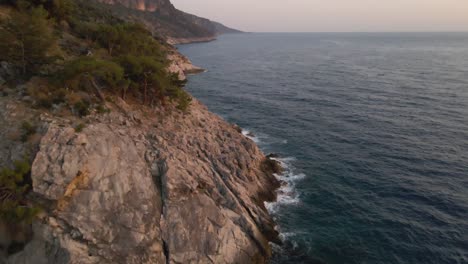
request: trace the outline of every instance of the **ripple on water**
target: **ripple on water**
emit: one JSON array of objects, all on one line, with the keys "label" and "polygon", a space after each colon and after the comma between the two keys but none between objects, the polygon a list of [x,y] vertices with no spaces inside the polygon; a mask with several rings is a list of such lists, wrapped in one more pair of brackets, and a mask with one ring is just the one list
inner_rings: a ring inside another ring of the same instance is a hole
[{"label": "ripple on water", "polygon": [[330,34],[239,34],[222,36],[216,42],[179,47],[181,51],[189,56],[195,64],[207,68],[209,72],[191,77],[187,88],[213,111],[255,133],[243,132],[267,152],[281,153],[283,157],[294,157],[279,160],[286,170],[278,178],[286,183],[278,191],[278,202],[266,204],[278,224],[284,244],[275,248],[273,263],[374,263],[429,264],[468,263],[468,38],[468,34],[363,34]]}]

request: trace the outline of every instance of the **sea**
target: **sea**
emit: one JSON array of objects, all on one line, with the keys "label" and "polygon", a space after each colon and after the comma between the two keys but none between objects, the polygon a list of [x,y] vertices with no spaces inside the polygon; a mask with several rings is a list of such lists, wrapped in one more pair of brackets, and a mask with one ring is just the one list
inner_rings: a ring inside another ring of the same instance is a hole
[{"label": "sea", "polygon": [[276,176],[288,184],[278,190],[278,201],[266,205],[278,224],[282,245],[274,245],[273,264],[292,263],[383,263],[419,264],[468,263],[468,33],[246,33],[222,35],[215,42],[182,45],[177,48],[197,65],[206,69],[206,73],[190,76],[187,88],[193,95],[226,120],[239,125],[245,129],[244,133],[257,143],[265,153],[276,153],[286,172]]}]

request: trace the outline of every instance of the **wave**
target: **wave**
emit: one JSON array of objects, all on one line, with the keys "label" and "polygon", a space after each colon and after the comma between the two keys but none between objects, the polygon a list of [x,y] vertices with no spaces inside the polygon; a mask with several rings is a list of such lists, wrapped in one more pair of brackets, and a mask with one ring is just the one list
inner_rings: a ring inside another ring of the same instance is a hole
[{"label": "wave", "polygon": [[[300,181],[306,177],[306,175],[302,173],[296,173],[294,168],[292,164],[296,159],[295,157],[285,157],[283,158],[271,158],[274,160],[278,161],[284,170],[282,174],[275,174],[275,177],[282,182],[281,186],[277,191],[277,198],[275,202],[265,202],[265,206],[269,212],[273,215],[278,213],[281,206],[292,205],[300,203],[300,196],[296,189],[296,182]],[[253,141],[257,144],[262,145],[265,143],[262,139],[270,138],[267,135],[254,133],[248,129],[242,129],[242,134]],[[281,142],[282,144],[286,144],[288,142],[282,139]]]},{"label": "wave", "polygon": [[277,191],[277,200],[274,202],[266,202],[265,205],[268,211],[273,215],[278,214],[282,206],[296,205],[300,203],[300,195],[296,189],[296,184],[300,181],[306,177],[306,175],[302,173],[296,173],[294,168],[292,162],[296,160],[294,157],[288,157],[284,158],[272,158],[280,163],[284,170],[283,174],[274,174],[282,183],[281,187]]},{"label": "wave", "polygon": [[[307,174],[301,173],[297,173],[293,164],[297,159],[294,157],[284,157],[280,158],[270,158],[279,162],[284,171],[280,174],[273,174],[281,183],[280,189],[276,190],[277,198],[275,202],[265,202],[265,207],[272,216],[276,216],[281,213],[281,208],[285,206],[295,206],[301,203],[300,195],[296,189],[296,184],[305,178]],[[253,141],[258,145],[268,149],[274,142],[279,142],[282,144],[287,144],[287,140],[281,139],[273,139],[269,136],[261,133],[257,134],[248,129],[243,129],[242,134]],[[279,238],[283,241],[290,240],[287,238],[296,235],[292,232],[281,232],[280,227],[276,226],[280,234]]]},{"label": "wave", "polygon": [[258,138],[252,131],[244,129],[242,129],[242,134],[246,137],[250,139],[256,143],[257,144],[261,143],[260,142],[259,136]]}]

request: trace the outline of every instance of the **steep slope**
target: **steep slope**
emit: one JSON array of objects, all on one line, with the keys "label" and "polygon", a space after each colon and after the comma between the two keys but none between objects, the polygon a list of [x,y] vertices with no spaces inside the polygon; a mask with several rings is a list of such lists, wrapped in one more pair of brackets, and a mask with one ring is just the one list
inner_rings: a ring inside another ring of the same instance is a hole
[{"label": "steep slope", "polygon": [[[240,128],[226,122],[188,95],[182,88],[183,82],[165,74],[165,69],[178,74],[180,79],[186,78],[184,74],[199,71],[171,45],[158,43],[146,30],[128,25],[108,12],[110,5],[76,0],[79,5],[68,22],[54,24],[45,12],[41,12],[44,25],[56,34],[63,54],[67,55],[64,67],[46,78],[39,69],[22,81],[12,61],[1,61],[0,67],[0,104],[0,202],[2,206],[0,221],[0,263],[22,264],[117,263],[266,263],[271,255],[270,242],[278,242],[278,235],[263,202],[275,199],[275,190],[281,185],[273,174],[280,171],[279,164],[265,156],[251,140],[242,135]],[[121,59],[135,58],[135,67],[150,64],[150,71],[157,71],[148,94],[147,71],[141,71],[142,83],[134,82],[129,93],[124,86],[132,80],[123,68]],[[65,77],[71,64],[73,73],[84,73],[80,78],[71,77],[72,84],[80,83],[78,87],[57,80]],[[117,40],[103,42],[89,36],[101,36],[113,30],[119,32]],[[28,21],[29,13],[18,14],[12,6],[2,6],[0,10]],[[121,8],[150,15],[167,10],[155,4],[152,12]],[[122,76],[119,82],[106,83],[110,76]],[[26,164],[16,173],[16,161]],[[43,34],[27,43],[35,45]],[[42,209],[37,213],[24,214],[34,209]],[[119,45],[109,50],[109,43]],[[147,93],[153,100],[145,100]]]},{"label": "steep slope", "polygon": [[143,23],[152,30],[154,34],[166,39],[169,43],[174,44],[205,41],[213,40],[217,35],[227,33],[237,33],[241,31],[229,28],[217,22],[210,21],[210,20],[186,13],[175,8],[169,0],[96,0],[102,3],[112,6],[111,10],[113,10],[116,14],[129,20],[139,21]]},{"label": "steep slope", "polygon": [[[42,114],[40,119],[43,133],[38,152],[33,162],[31,175],[34,194],[45,210],[34,224],[34,239],[20,252],[9,257],[7,263],[229,263],[265,263],[271,254],[268,242],[277,238],[273,222],[262,202],[273,199],[278,182],[272,174],[272,165],[252,141],[244,136],[233,126],[210,112],[195,100],[189,114],[182,114],[175,111],[169,115],[139,107],[132,107],[119,100],[114,105],[107,104],[113,111],[105,115],[96,115],[86,118],[86,127],[79,133],[73,128],[74,120]],[[3,114],[14,116],[19,104],[0,100],[1,109],[11,109]]]}]

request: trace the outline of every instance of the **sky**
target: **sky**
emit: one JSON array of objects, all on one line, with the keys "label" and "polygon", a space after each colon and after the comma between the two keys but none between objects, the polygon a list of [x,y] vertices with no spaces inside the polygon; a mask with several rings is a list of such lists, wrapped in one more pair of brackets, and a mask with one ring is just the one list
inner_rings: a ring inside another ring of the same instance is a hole
[{"label": "sky", "polygon": [[468,32],[468,0],[171,0],[175,7],[186,12],[207,18],[244,31],[255,32],[385,32],[460,31]]}]

